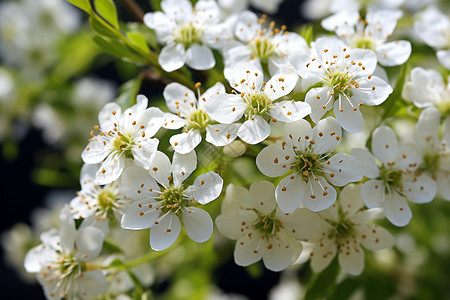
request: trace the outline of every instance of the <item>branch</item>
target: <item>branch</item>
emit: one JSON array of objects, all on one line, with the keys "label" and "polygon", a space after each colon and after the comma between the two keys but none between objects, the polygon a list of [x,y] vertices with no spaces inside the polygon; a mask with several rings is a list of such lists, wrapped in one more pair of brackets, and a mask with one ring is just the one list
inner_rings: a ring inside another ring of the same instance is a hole
[{"label": "branch", "polygon": [[143,11],[137,3],[133,0],[124,0],[122,1],[127,10],[133,15],[136,20],[142,23],[143,23],[144,12]]}]

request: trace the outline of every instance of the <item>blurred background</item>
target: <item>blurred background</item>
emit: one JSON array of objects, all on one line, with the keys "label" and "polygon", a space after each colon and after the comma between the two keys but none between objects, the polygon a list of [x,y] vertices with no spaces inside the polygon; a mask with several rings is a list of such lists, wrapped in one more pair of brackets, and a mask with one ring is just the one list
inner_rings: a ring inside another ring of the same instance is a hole
[{"label": "blurred background", "polygon": [[[0,217],[1,251],[0,285],[3,299],[44,299],[42,290],[33,277],[22,270],[23,258],[27,250],[39,243],[39,234],[58,224],[56,208],[70,201],[79,187],[79,174],[82,163],[80,155],[89,137],[89,132],[97,122],[97,114],[104,104],[117,98],[123,88],[140,74],[142,67],[105,54],[92,40],[94,35],[87,22],[87,16],[78,9],[62,0],[1,0],[0,8],[0,196],[4,214]],[[414,220],[405,228],[397,228],[386,222],[381,223],[397,237],[396,248],[368,256],[366,270],[361,276],[342,278],[339,287],[356,299],[450,299],[450,204],[441,199],[436,199],[431,203],[413,207]],[[259,264],[246,268],[236,267],[231,256],[232,248],[229,244],[223,252],[216,253],[222,262],[207,274],[204,282],[216,285],[218,292],[210,299],[294,299],[303,293],[305,282],[313,275],[307,265],[291,269],[281,274],[268,271]],[[286,24],[289,30],[301,30],[306,21],[304,14],[307,8],[300,8],[303,1],[285,0],[280,5],[277,13],[271,16],[279,25]],[[162,102],[162,91],[165,81],[144,77],[140,92],[150,98],[151,106]],[[171,286],[178,284],[181,290],[196,289],[195,285],[187,288],[177,276],[159,278],[156,272],[151,290],[156,294],[164,294]],[[122,1],[115,1],[122,22],[136,22],[135,16]],[[428,46],[419,43],[412,49],[423,57],[434,55]],[[180,272],[191,273],[200,279],[202,275],[195,273],[196,259],[192,259]],[[151,11],[155,1],[136,1],[143,11]],[[317,1],[315,5],[309,4],[315,12],[326,11],[326,1]],[[313,20],[314,33],[323,32],[318,22]],[[398,74],[397,68],[387,72]],[[409,126],[408,120],[400,120]],[[184,299],[196,299],[194,295]]]}]

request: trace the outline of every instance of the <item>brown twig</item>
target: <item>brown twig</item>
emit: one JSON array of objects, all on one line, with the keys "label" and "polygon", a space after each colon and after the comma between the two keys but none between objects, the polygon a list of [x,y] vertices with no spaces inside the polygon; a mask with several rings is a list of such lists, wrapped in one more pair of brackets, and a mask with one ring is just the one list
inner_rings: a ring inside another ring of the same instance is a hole
[{"label": "brown twig", "polygon": [[144,12],[137,3],[133,0],[124,0],[122,1],[127,10],[135,17],[135,19],[142,23],[143,22]]}]

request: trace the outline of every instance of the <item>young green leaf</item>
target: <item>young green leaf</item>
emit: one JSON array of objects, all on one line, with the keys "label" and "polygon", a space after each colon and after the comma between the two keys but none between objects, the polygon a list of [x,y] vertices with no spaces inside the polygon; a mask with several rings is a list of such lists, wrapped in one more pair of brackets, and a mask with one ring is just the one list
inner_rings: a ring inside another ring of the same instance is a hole
[{"label": "young green leaf", "polygon": [[119,29],[119,25],[117,13],[115,5],[113,1],[111,0],[95,0],[94,3],[95,9],[98,14],[106,20],[109,24],[113,26],[114,28]]},{"label": "young green leaf", "polygon": [[89,0],[67,0],[68,2],[81,9],[89,14],[91,14],[92,10]]}]

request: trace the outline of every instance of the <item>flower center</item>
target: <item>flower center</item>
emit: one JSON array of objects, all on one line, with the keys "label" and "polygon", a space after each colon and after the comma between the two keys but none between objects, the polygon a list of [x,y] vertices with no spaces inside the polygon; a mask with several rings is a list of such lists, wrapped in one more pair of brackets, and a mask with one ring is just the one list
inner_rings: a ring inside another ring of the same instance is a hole
[{"label": "flower center", "polygon": [[257,220],[254,224],[253,226],[254,230],[259,232],[262,234],[262,238],[264,238],[268,239],[275,236],[283,227],[281,222],[279,219],[275,218],[275,210],[269,215],[263,215],[257,212],[259,215]]},{"label": "flower center", "polygon": [[253,56],[257,57],[263,62],[267,61],[268,58],[275,52],[275,48],[273,42],[269,38],[265,37],[257,37],[257,38],[253,40],[250,46],[251,51],[253,55]]},{"label": "flower center", "polygon": [[315,174],[314,173],[318,168],[321,164],[319,160],[320,160],[320,156],[318,157],[315,155],[311,153],[307,153],[297,152],[297,154],[296,161],[293,163],[294,171],[302,175],[303,181],[308,182],[310,173],[311,174]]},{"label": "flower center", "polygon": [[334,90],[334,94],[341,92],[341,93],[345,93],[347,96],[351,97],[351,93],[348,89],[350,86],[351,81],[351,77],[349,75],[341,73],[335,73],[329,75],[329,84]]},{"label": "flower center", "polygon": [[375,48],[374,42],[370,39],[365,37],[361,37],[356,40],[356,41],[352,43],[353,48],[358,48],[365,49],[374,50]]},{"label": "flower center", "polygon": [[210,118],[208,114],[204,111],[199,109],[191,112],[188,119],[189,120],[188,129],[187,127],[188,130],[192,128],[198,129],[202,130],[205,129],[209,122]]},{"label": "flower center", "polygon": [[247,94],[243,97],[244,99],[247,103],[249,107],[249,114],[250,116],[256,114],[261,115],[265,113],[269,110],[271,102],[263,92],[257,92],[255,93]]},{"label": "flower center", "polygon": [[161,208],[163,213],[167,213],[169,211],[173,211],[178,216],[181,212],[182,207],[183,207],[187,206],[188,202],[188,201],[184,196],[184,188],[185,187],[181,186],[176,188],[175,187],[166,189],[165,191],[161,193],[160,198],[162,202]]},{"label": "flower center", "polygon": [[435,173],[439,168],[439,155],[433,154],[425,154],[423,158],[423,162],[421,168],[423,170],[429,172],[433,175],[435,174]]},{"label": "flower center", "polygon": [[97,202],[99,209],[107,214],[113,210],[116,206],[117,204],[117,200],[116,195],[113,190],[111,190],[105,187],[105,188],[101,190],[97,197]]},{"label": "flower center", "polygon": [[204,31],[195,26],[191,23],[188,23],[178,28],[178,32],[175,35],[175,40],[176,42],[184,44],[186,48],[188,48],[194,43],[201,43],[201,39],[203,32]]},{"label": "flower center", "polygon": [[380,176],[376,179],[383,181],[383,182],[386,187],[386,193],[389,193],[389,188],[399,188],[401,191],[402,187],[401,181],[402,179],[402,171],[396,169],[388,168],[383,165],[380,169]]},{"label": "flower center", "polygon": [[125,135],[119,132],[118,137],[114,140],[112,144],[114,149],[124,153],[127,158],[133,158],[132,154],[131,149],[134,144],[130,134]]}]

